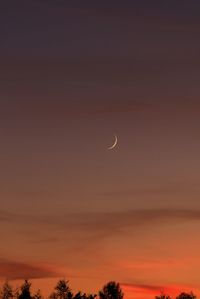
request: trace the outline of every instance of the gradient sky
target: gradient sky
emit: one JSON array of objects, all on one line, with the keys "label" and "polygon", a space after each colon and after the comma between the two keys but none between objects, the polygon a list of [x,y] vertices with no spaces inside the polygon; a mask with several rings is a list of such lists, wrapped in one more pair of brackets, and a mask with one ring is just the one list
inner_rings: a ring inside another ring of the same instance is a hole
[{"label": "gradient sky", "polygon": [[[182,290],[192,290],[200,295],[200,204],[199,200],[200,192],[200,83],[200,4],[199,0],[151,1],[147,0],[101,1],[6,0],[0,2],[0,215],[0,277],[2,281],[6,278],[16,283],[25,278],[31,278],[34,286],[40,287],[44,293],[52,289],[59,277],[66,277],[74,290],[97,291],[106,281],[115,280],[121,283],[127,298],[152,298],[163,290],[173,295]],[[114,134],[118,135],[119,145],[112,151],[106,150],[114,141]]]}]

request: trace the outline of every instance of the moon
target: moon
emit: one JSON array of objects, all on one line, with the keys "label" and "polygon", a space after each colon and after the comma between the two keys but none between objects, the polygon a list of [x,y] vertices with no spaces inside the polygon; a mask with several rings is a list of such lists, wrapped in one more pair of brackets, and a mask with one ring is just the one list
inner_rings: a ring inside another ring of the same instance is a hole
[{"label": "moon", "polygon": [[108,146],[108,150],[111,150],[115,148],[118,143],[118,139],[117,135],[114,135],[115,140],[114,141],[113,145],[109,147]]}]

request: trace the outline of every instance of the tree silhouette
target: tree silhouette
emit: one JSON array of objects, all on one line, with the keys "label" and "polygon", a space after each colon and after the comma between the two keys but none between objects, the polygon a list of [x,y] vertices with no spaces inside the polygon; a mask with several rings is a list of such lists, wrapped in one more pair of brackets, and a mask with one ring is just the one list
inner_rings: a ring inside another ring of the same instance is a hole
[{"label": "tree silhouette", "polygon": [[13,290],[10,284],[6,281],[2,287],[2,288],[0,292],[0,298],[3,299],[13,299],[14,296],[13,291]]},{"label": "tree silhouette", "polygon": [[18,299],[32,299],[30,288],[31,287],[31,283],[27,280],[26,279],[21,287],[21,292],[18,297]]},{"label": "tree silhouette", "polygon": [[87,298],[86,294],[79,291],[79,292],[74,295],[73,298],[74,299],[86,299]]},{"label": "tree silhouette", "polygon": [[49,297],[49,299],[57,299],[57,294],[54,292],[52,292]]},{"label": "tree silhouette", "polygon": [[83,293],[79,291],[79,292],[74,295],[73,298],[74,299],[95,299],[97,295],[95,294],[89,294]]},{"label": "tree silhouette", "polygon": [[[21,287],[14,290],[10,284],[6,281],[0,289],[0,299],[44,299],[39,289],[33,296],[31,293],[31,283],[27,280],[25,280]],[[47,298],[50,299],[96,299],[97,295],[95,294],[87,294],[80,291],[74,294],[74,296],[69,286],[69,282],[64,279],[58,281],[57,285],[56,285],[53,293]],[[98,295],[98,299],[123,299],[124,295],[120,286],[120,284],[114,281],[111,281],[103,286],[102,290],[99,291]],[[196,299],[196,295],[192,293],[181,292],[175,299]],[[161,293],[161,294],[155,297],[155,299],[171,299],[171,297],[165,293]]]},{"label": "tree silhouette", "polygon": [[50,295],[50,299],[72,299],[73,297],[73,295],[70,288],[69,289],[68,281],[67,281],[63,279],[64,280],[59,280],[55,288],[55,291]]},{"label": "tree silhouette", "polygon": [[169,295],[162,293],[158,296],[155,296],[155,299],[171,299],[171,297]]},{"label": "tree silhouette", "polygon": [[191,292],[192,293],[187,293],[183,292],[179,294],[176,298],[177,299],[196,299],[196,296]]},{"label": "tree silhouette", "polygon": [[120,287],[119,283],[113,282],[115,281],[111,281],[107,283],[99,293],[99,295],[100,299],[123,299],[124,294],[123,293]]},{"label": "tree silhouette", "polygon": [[94,299],[98,296],[95,294],[88,294],[87,297],[87,299]]},{"label": "tree silhouette", "polygon": [[42,294],[41,296],[41,291],[39,290],[33,295],[33,299],[43,299]]}]

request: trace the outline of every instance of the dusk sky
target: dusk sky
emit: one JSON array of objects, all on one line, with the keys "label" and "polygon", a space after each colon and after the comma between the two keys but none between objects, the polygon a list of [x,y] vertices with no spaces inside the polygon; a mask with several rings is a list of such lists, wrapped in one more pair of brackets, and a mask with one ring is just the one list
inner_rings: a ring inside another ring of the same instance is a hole
[{"label": "dusk sky", "polygon": [[[69,279],[72,290],[97,291],[109,280],[119,281],[128,299],[153,298],[163,290],[172,295],[182,290],[191,290],[200,295],[200,95],[200,0],[185,1],[117,0],[86,1],[50,0],[0,0],[0,223],[0,281],[8,279],[14,284],[19,284],[25,278],[31,278],[34,287],[40,287],[44,294],[52,290],[57,280],[63,277]],[[107,150],[114,143],[114,135],[118,136],[118,144],[113,150]]]}]

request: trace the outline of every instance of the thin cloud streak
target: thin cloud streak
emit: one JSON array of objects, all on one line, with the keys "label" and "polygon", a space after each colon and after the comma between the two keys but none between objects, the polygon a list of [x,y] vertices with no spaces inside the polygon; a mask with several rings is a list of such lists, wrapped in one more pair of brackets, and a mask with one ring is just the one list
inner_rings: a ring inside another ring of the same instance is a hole
[{"label": "thin cloud streak", "polygon": [[148,291],[153,292],[151,291],[156,292],[154,291],[159,292],[160,292],[164,290],[165,288],[166,290],[166,287],[153,285],[140,284],[128,283],[121,283],[121,286],[126,289],[133,289],[144,290],[150,292]]},{"label": "thin cloud streak", "polygon": [[36,223],[40,226],[51,226],[51,229],[68,231],[72,232],[78,232],[95,235],[96,237],[101,238],[108,237],[114,234],[122,232],[126,228],[136,229],[140,227],[148,227],[148,230],[156,224],[181,223],[196,221],[200,222],[200,210],[174,209],[156,209],[154,210],[142,209],[140,210],[136,210],[120,212],[92,213],[64,213],[58,217],[54,215],[25,215],[10,213],[3,211],[0,212],[0,223],[14,223],[29,226],[31,226]]},{"label": "thin cloud streak", "polygon": [[49,278],[58,277],[62,274],[53,268],[49,266],[44,265],[19,262],[8,260],[0,259],[0,278],[12,280],[23,279]]},{"label": "thin cloud streak", "polygon": [[118,116],[122,115],[135,113],[142,112],[146,110],[151,109],[150,105],[138,101],[130,100],[126,100],[114,99],[116,100],[104,101],[100,100],[94,103],[92,100],[86,100],[73,103],[73,104],[63,100],[58,101],[55,103],[52,101],[43,100],[39,102],[35,101],[29,100],[29,102],[21,100],[21,104],[12,102],[12,103],[1,102],[1,109],[0,116],[2,113],[2,118],[5,113],[13,117],[19,117],[27,119],[27,118],[34,119],[36,118],[49,120],[50,119],[65,119],[66,117],[69,119],[84,117],[82,118],[88,117],[92,119],[96,118]]}]

